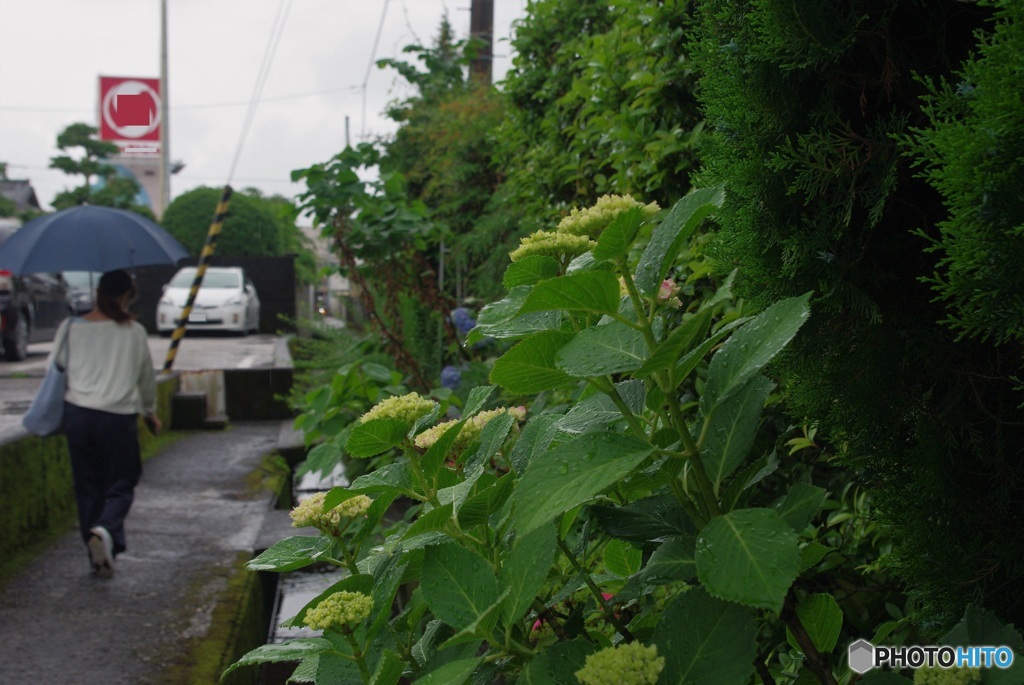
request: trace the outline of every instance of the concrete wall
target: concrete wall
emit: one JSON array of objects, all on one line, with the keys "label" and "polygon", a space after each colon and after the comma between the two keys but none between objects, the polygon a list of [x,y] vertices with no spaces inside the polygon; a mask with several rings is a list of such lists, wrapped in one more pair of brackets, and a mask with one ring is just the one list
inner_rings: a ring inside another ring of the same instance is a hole
[{"label": "concrete wall", "polygon": [[[244,268],[253,282],[261,303],[260,324],[260,333],[295,332],[296,300],[295,255],[275,257],[235,257],[214,255],[209,262],[209,266],[236,266]],[[179,269],[174,266],[139,267],[136,272],[136,282],[139,289],[139,299],[132,308],[139,316],[139,321],[151,333],[156,332],[155,319],[157,305],[162,294],[162,288]],[[180,266],[195,266],[198,260],[193,257],[182,261]]]}]

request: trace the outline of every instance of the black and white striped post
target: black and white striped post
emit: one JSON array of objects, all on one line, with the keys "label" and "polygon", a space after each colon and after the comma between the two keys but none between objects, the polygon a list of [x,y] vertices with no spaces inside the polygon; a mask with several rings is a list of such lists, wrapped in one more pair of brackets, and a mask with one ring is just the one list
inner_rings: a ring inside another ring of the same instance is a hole
[{"label": "black and white striped post", "polygon": [[178,324],[172,335],[162,372],[167,374],[171,371],[180,341],[185,335],[187,322],[191,314],[192,309],[206,271],[209,257],[213,255],[233,191],[230,185],[226,185],[215,210],[214,216],[199,258],[195,277],[186,302],[181,312]]}]

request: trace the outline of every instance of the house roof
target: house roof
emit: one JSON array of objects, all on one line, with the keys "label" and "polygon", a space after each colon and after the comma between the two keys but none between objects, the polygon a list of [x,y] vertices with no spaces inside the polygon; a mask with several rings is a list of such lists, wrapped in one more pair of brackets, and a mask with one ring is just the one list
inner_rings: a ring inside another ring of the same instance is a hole
[{"label": "house roof", "polygon": [[13,202],[19,212],[31,209],[33,210],[40,211],[41,207],[38,201],[34,190],[29,180],[0,180],[0,195]]}]

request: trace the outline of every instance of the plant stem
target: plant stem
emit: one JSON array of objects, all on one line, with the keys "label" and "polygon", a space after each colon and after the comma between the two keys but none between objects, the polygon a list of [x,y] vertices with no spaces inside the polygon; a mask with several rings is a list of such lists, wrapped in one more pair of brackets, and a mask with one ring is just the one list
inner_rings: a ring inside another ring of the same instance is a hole
[{"label": "plant stem", "polygon": [[755,668],[763,684],[764,685],[777,685],[767,666],[766,662],[766,658],[763,654],[758,654],[754,661]]},{"label": "plant stem", "polygon": [[653,352],[657,346],[651,327],[650,320],[646,315],[643,306],[643,302],[628,267],[625,256],[617,259],[617,265],[621,273],[635,311],[640,328],[644,336],[650,351]]},{"label": "plant stem", "polygon": [[609,396],[629,425],[632,431],[640,438],[644,440],[648,440],[648,436],[637,418],[619,395],[617,390],[609,378],[591,378],[586,381],[599,390]]},{"label": "plant stem", "polygon": [[830,669],[825,658],[817,649],[796,613],[793,603],[793,595],[789,594],[786,598],[780,617],[787,625],[800,646],[805,656],[808,667],[823,685],[838,685]]},{"label": "plant stem", "polygon": [[352,631],[347,625],[342,628],[342,633],[353,649],[353,656],[363,678],[364,682],[370,682],[372,676],[371,675],[365,661],[365,656],[360,647]]},{"label": "plant stem", "polygon": [[583,576],[585,582],[601,608],[604,616],[626,640],[632,642],[635,638],[624,623],[608,609],[606,600],[605,600],[601,591],[593,581],[590,575],[580,565],[575,556],[567,546],[561,537],[556,536],[556,540],[559,548],[566,557],[574,568]]}]

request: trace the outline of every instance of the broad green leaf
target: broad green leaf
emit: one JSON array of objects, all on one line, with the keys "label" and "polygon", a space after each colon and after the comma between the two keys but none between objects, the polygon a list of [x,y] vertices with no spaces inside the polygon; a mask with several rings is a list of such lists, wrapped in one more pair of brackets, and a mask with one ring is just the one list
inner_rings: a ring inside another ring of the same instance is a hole
[{"label": "broad green leaf", "polygon": [[532,394],[551,389],[568,386],[577,381],[556,367],[557,351],[572,338],[572,334],[555,331],[546,331],[531,335],[518,343],[495,362],[490,374],[490,381],[515,394]]},{"label": "broad green leaf", "polygon": [[479,439],[479,446],[476,452],[466,462],[466,470],[471,469],[479,465],[487,465],[498,452],[504,443],[516,421],[515,416],[507,412],[488,421],[482,430]]},{"label": "broad green leaf", "polygon": [[605,547],[603,558],[606,570],[610,573],[624,579],[629,577],[638,572],[642,561],[642,554],[641,550],[624,541],[617,539],[612,539]]},{"label": "broad green leaf", "polygon": [[263,645],[247,653],[224,671],[224,676],[243,666],[282,662],[299,661],[326,651],[330,650],[334,647],[328,640],[320,638],[306,638],[294,640],[280,644],[271,644]]},{"label": "broad green leaf", "polygon": [[486,305],[481,311],[477,319],[477,325],[468,333],[466,343],[472,345],[488,337],[499,339],[507,339],[521,337],[537,331],[558,329],[562,315],[558,312],[541,312],[520,316],[516,316],[532,287],[527,285],[514,287],[503,300]]},{"label": "broad green leaf", "polygon": [[615,275],[606,271],[585,271],[541,282],[528,294],[519,315],[533,312],[555,310],[616,314],[619,309],[620,298],[618,281]]},{"label": "broad green leaf", "polygon": [[701,447],[701,459],[717,494],[722,484],[748,457],[756,436],[764,403],[774,387],[775,382],[758,373],[748,382],[747,386],[717,406],[713,414],[706,418],[706,437]]},{"label": "broad green leaf", "polygon": [[701,410],[705,416],[711,415],[715,407],[743,387],[789,343],[809,316],[808,304],[810,292],[802,296],[787,299],[774,304],[743,325],[713,356],[709,366],[707,379],[700,401]]},{"label": "broad green leaf", "polygon": [[586,328],[581,331],[559,350],[556,356],[556,367],[576,378],[585,378],[632,371],[640,368],[646,358],[648,349],[642,333],[618,321],[614,321],[608,324]]},{"label": "broad green leaf", "polygon": [[692,350],[707,334],[713,309],[709,307],[704,307],[677,327],[671,331],[667,337],[636,372],[636,377],[641,378],[655,372],[670,368],[684,355]]},{"label": "broad green leaf", "polygon": [[559,270],[559,264],[553,257],[540,255],[531,255],[509,265],[506,270],[503,279],[503,284],[505,288],[510,290],[518,286],[533,285],[542,280],[557,277]]},{"label": "broad green leaf", "polygon": [[269,548],[246,564],[246,568],[251,571],[267,571],[282,572],[296,570],[322,560],[330,553],[332,542],[329,538],[321,535],[310,536],[306,535],[299,535],[286,538],[275,543]]},{"label": "broad green leaf", "polygon": [[948,633],[942,639],[939,644],[954,646],[976,646],[980,645],[1007,646],[1015,652],[1014,663],[1007,669],[995,668],[985,670],[983,678],[984,685],[1012,685],[1024,682],[1024,641],[1020,632],[1011,625],[1004,625],[989,611],[970,605],[966,609],[963,619]]},{"label": "broad green leaf", "polygon": [[408,432],[406,436],[408,439],[412,440],[421,432],[428,427],[434,425],[437,421],[440,411],[440,404],[435,402],[431,411],[417,419],[413,426]]},{"label": "broad green leaf", "polygon": [[659,682],[683,685],[734,685],[748,682],[753,672],[757,648],[757,626],[753,612],[747,608],[711,597],[702,588],[694,588],[681,594],[664,611],[654,632],[653,641],[666,661]]},{"label": "broad green leaf", "polygon": [[598,505],[591,507],[591,512],[604,532],[612,537],[633,542],[645,542],[672,536],[685,536],[694,537],[697,531],[674,496],[670,494],[663,494],[636,501],[621,507]]},{"label": "broad green leaf", "polygon": [[525,314],[503,322],[489,326],[476,326],[467,334],[466,345],[472,345],[481,342],[488,338],[499,340],[511,340],[525,337],[536,332],[560,329],[562,324],[562,313],[558,311],[543,311]]},{"label": "broad green leaf", "polygon": [[517,680],[515,685],[579,685],[574,673],[585,665],[586,657],[599,649],[595,643],[581,639],[575,639],[567,642],[559,642],[542,651],[530,661]]},{"label": "broad green leaf", "polygon": [[645,583],[658,584],[680,581],[688,581],[696,576],[695,548],[696,540],[694,536],[677,536],[665,540],[653,553],[641,572],[641,577]]},{"label": "broad green leaf", "polygon": [[740,470],[723,489],[721,498],[724,510],[728,511],[737,507],[745,491],[752,487],[777,470],[780,465],[774,449]]},{"label": "broad green leaf", "polygon": [[828,554],[834,550],[834,548],[812,541],[800,549],[800,573],[803,573],[816,565]]},{"label": "broad green leaf", "polygon": [[354,457],[361,458],[372,457],[382,453],[398,445],[405,439],[410,427],[403,421],[396,419],[375,419],[354,426],[345,445],[346,452]]},{"label": "broad green leaf", "polygon": [[[349,491],[357,493],[366,493],[395,491],[406,493],[414,491],[414,486],[411,474],[407,465],[403,463],[393,463],[386,465],[360,477],[351,483]],[[326,503],[331,502],[329,496]]]},{"label": "broad green leaf", "polygon": [[724,200],[724,193],[721,187],[713,187],[693,191],[675,204],[661,223],[653,232],[650,240],[641,257],[636,269],[635,278],[636,284],[641,293],[653,298],[675,260],[679,252],[702,220],[720,206]]},{"label": "broad green leaf", "polygon": [[454,513],[457,513],[464,502],[476,486],[476,483],[484,473],[484,469],[482,466],[466,472],[462,480],[455,479],[455,484],[451,486],[445,487],[439,490],[437,494],[438,501],[442,504],[452,503],[454,508]]},{"label": "broad green leaf", "polygon": [[[827,594],[810,594],[800,601],[796,609],[796,614],[816,649],[821,653],[830,653],[836,646],[843,622],[843,616],[842,611],[834,598]],[[787,638],[790,644],[796,649],[803,650],[787,628]]]},{"label": "broad green leaf", "polygon": [[360,365],[367,377],[379,383],[387,384],[392,382],[392,370],[385,366],[372,362],[367,362]]},{"label": "broad green leaf", "polygon": [[393,606],[395,598],[405,573],[410,565],[405,559],[404,555],[399,553],[392,556],[374,572],[372,590],[371,594],[376,612],[367,634],[368,638],[371,639],[382,631],[392,617],[392,612],[388,609]]},{"label": "broad green leaf", "polygon": [[503,476],[495,482],[468,498],[459,509],[457,518],[461,528],[468,530],[476,526],[485,524],[491,515],[499,511],[508,499],[514,489],[513,474],[509,473]]},{"label": "broad green leaf", "polygon": [[796,483],[786,495],[771,505],[797,533],[801,533],[810,523],[820,510],[825,500],[827,493],[825,489],[805,483]]},{"label": "broad green leaf", "polygon": [[420,514],[412,525],[407,529],[403,535],[403,540],[407,540],[415,537],[421,534],[433,531],[444,531],[453,517],[454,505],[450,502],[442,506],[435,508],[424,514]]},{"label": "broad green leaf", "polygon": [[453,446],[465,422],[465,418],[447,429],[427,450],[420,459],[420,467],[426,478],[433,479],[443,467],[451,452]]},{"label": "broad green leaf", "polygon": [[571,260],[566,269],[566,275],[568,275],[583,271],[593,270],[598,267],[602,268],[606,268],[607,264],[600,264],[594,257],[592,251],[587,251]]},{"label": "broad green leaf", "polygon": [[423,562],[421,586],[424,599],[431,610],[439,619],[459,630],[466,628],[482,616],[497,600],[499,595],[497,581],[491,567],[485,559],[454,542],[436,545],[426,549]]},{"label": "broad green leaf", "polygon": [[404,672],[405,666],[403,660],[394,652],[390,650],[385,650],[382,655],[378,663],[369,685],[398,685]]},{"label": "broad green leaf", "polygon": [[512,450],[511,457],[512,466],[520,475],[535,457],[547,450],[558,431],[558,425],[563,417],[559,415],[545,414],[529,419]]},{"label": "broad green leaf", "polygon": [[699,580],[713,596],[754,607],[780,612],[788,589],[798,575],[800,558],[796,534],[775,510],[761,508],[740,509],[712,519],[698,535],[695,556]]},{"label": "broad green leaf", "polygon": [[596,260],[613,260],[627,255],[644,219],[644,210],[640,207],[634,207],[617,215],[601,233],[593,250],[593,255]]},{"label": "broad green leaf", "polygon": [[[587,432],[597,425],[608,429],[612,424],[625,418],[610,396],[595,390],[592,394],[577,402],[572,408],[557,424],[558,429],[563,432],[577,434]],[[635,379],[615,383],[614,389],[631,413],[638,414],[643,413],[646,396],[643,381]]]},{"label": "broad green leaf", "polygon": [[469,625],[450,638],[441,645],[440,650],[448,649],[455,645],[478,642],[482,639],[492,639],[493,632],[498,622],[505,599],[512,591],[507,586],[497,600]]},{"label": "broad green leaf", "polygon": [[677,384],[685,380],[711,351],[717,345],[736,328],[748,321],[750,318],[741,318],[730,322],[715,332],[706,340],[697,347],[684,355],[676,366],[674,371]]},{"label": "broad green leaf", "polygon": [[529,534],[517,537],[508,554],[504,555],[504,563],[500,574],[501,586],[511,590],[503,602],[502,616],[506,625],[511,625],[522,617],[530,608],[534,599],[543,587],[551,567],[556,550],[555,530],[553,524],[537,528]]},{"label": "broad green leaf", "polygon": [[494,386],[478,386],[470,390],[463,412],[463,418],[468,418],[481,411],[486,402],[495,390]]},{"label": "broad green leaf", "polygon": [[422,676],[415,681],[413,685],[463,685],[472,675],[475,670],[483,661],[482,657],[472,658],[448,663],[433,671]]},{"label": "broad green leaf", "polygon": [[559,515],[599,494],[628,474],[653,452],[653,446],[629,436],[606,433],[592,433],[583,435],[536,458],[526,469],[512,498],[515,505],[514,519],[515,529],[523,536]]}]

